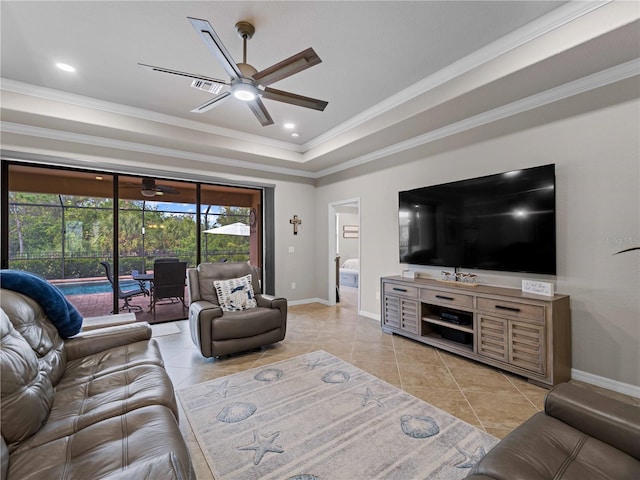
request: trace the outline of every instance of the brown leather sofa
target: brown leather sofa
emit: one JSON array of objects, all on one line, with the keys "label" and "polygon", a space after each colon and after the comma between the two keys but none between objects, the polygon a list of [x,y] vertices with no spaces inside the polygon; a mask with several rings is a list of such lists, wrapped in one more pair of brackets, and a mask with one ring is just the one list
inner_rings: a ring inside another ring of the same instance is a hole
[{"label": "brown leather sofa", "polygon": [[[244,351],[276,343],[285,338],[287,318],[287,299],[262,294],[257,270],[246,263],[204,263],[187,270],[187,282],[190,298],[189,321],[192,340],[205,357],[216,357]],[[240,311],[223,311],[218,302],[218,298],[213,284],[214,280],[226,280],[252,274],[252,286],[258,307]]]},{"label": "brown leather sofa", "polygon": [[571,383],[561,383],[554,388],[546,395],[544,412],[539,412],[509,434],[475,465],[468,479],[481,480],[497,479],[504,480],[623,480],[640,479],[640,407],[632,405]]},{"label": "brown leather sofa", "polygon": [[150,326],[143,322],[88,331],[63,341],[38,303],[23,294],[3,289],[1,294],[0,325],[1,342],[0,363],[1,387],[1,478],[6,480],[43,479],[129,479],[138,478],[161,479],[196,479],[187,448],[178,425],[178,412],[172,383],[165,369],[157,343],[152,339]]}]

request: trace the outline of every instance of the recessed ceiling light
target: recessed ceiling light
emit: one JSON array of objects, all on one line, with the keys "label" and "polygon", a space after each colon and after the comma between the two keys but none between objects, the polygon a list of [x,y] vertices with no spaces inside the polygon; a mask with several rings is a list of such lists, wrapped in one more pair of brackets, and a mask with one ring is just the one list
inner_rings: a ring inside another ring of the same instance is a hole
[{"label": "recessed ceiling light", "polygon": [[299,133],[295,132],[291,134],[291,137],[294,138],[298,138],[300,136]]},{"label": "recessed ceiling light", "polygon": [[103,180],[103,177],[101,176],[96,176],[95,179],[98,180]]},{"label": "recessed ceiling light", "polygon": [[290,130],[295,128],[295,124],[291,123],[285,123],[284,126],[285,129],[289,129]]},{"label": "recessed ceiling light", "polygon": [[66,72],[75,72],[76,70],[73,66],[63,63],[57,62],[59,63],[56,63],[57,68],[58,68]]}]

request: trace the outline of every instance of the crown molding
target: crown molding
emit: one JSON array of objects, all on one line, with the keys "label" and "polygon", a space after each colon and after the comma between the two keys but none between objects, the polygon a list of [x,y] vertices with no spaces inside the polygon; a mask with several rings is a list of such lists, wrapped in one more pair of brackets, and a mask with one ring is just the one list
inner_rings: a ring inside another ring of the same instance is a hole
[{"label": "crown molding", "polygon": [[292,168],[278,167],[224,157],[201,154],[174,149],[56,130],[7,122],[0,122],[0,129],[4,132],[103,147],[128,150],[147,154],[167,156],[221,165],[312,179],[317,179],[408,150],[493,122],[555,102],[594,89],[635,76],[640,75],[640,58],[622,64],[505,105],[476,115],[415,137],[366,154],[332,167],[313,172]]},{"label": "crown molding", "polygon": [[449,136],[453,135],[530,110],[591,90],[635,76],[640,75],[640,58],[625,63],[539,93],[488,111],[476,115],[415,137],[353,159],[336,166],[321,170],[316,172],[317,178],[329,175],[395,154],[421,146]]},{"label": "crown molding", "polygon": [[99,147],[103,147],[161,156],[165,156],[208,163],[216,165],[228,166],[297,177],[316,178],[313,174],[301,170],[267,165],[241,160],[237,160],[218,156],[201,154],[187,151],[132,142],[111,139],[95,136],[26,125],[0,121],[0,130],[4,133],[9,133],[81,144]]},{"label": "crown molding", "polygon": [[247,142],[282,149],[300,154],[300,161],[302,161],[302,146],[288,142],[276,140],[267,137],[246,133],[231,129],[211,125],[201,122],[184,119],[170,115],[101,100],[45,87],[30,84],[10,79],[0,78],[0,86],[1,90],[59,102],[106,112],[178,127],[231,138]]},{"label": "crown molding", "polygon": [[321,145],[326,142],[345,133],[354,128],[381,115],[386,112],[460,76],[504,54],[536,39],[608,4],[614,0],[604,0],[595,2],[572,1],[527,24],[520,28],[481,48],[388,98],[317,137],[303,144],[302,152],[306,152]]}]

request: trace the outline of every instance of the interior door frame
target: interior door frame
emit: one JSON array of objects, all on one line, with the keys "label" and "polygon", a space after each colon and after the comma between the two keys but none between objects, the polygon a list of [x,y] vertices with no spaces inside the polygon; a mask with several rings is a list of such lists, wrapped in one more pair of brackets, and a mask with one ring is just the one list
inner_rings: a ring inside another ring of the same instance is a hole
[{"label": "interior door frame", "polygon": [[[361,219],[360,196],[353,198],[329,203],[328,206],[328,267],[328,306],[336,306],[336,283],[335,260],[337,252],[337,227],[336,223],[337,207],[356,204],[358,212],[358,225],[360,228]],[[360,313],[361,293],[361,275],[359,275],[358,282],[357,305],[357,312]],[[361,257],[361,239],[362,229],[359,228],[360,232],[358,239],[358,247],[359,257]],[[362,262],[359,263],[362,267]]]}]

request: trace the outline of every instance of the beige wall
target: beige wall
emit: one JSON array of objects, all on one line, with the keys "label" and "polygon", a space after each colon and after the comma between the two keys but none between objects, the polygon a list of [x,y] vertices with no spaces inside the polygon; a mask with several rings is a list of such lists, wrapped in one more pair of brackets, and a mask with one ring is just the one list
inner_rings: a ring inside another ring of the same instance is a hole
[{"label": "beige wall", "polygon": [[[556,163],[557,199],[557,277],[552,277],[479,272],[481,282],[518,287],[522,277],[555,280],[557,291],[571,295],[573,342],[573,369],[640,387],[640,252],[612,255],[624,247],[637,246],[640,238],[640,102],[635,100],[546,123],[540,122],[535,126],[456,149],[449,148],[420,160],[317,187],[315,204],[318,232],[326,231],[326,212],[328,203],[355,197],[360,197],[361,267],[361,307],[363,312],[379,316],[379,301],[376,297],[381,276],[399,274],[403,266],[398,261],[397,192],[401,190],[550,163]],[[319,279],[317,297],[326,298],[326,263],[320,252],[327,252],[326,235],[319,235],[317,242],[316,274]]]},{"label": "beige wall", "polygon": [[[277,182],[275,190],[275,233],[275,257],[276,293],[285,297],[291,301],[311,299],[316,298],[317,284],[317,278],[314,273],[316,254],[316,225],[314,219],[314,186],[285,182]],[[288,221],[296,215],[302,220],[302,224],[298,226],[298,235],[293,235],[293,226]],[[294,248],[294,253],[289,253],[290,246]],[[292,283],[296,283],[296,288],[292,290]]]}]

